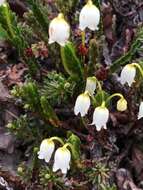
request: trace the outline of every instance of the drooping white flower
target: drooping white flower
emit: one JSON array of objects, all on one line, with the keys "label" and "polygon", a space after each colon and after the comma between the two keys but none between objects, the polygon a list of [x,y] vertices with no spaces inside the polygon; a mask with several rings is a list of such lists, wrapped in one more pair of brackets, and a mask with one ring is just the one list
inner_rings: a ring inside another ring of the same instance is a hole
[{"label": "drooping white flower", "polygon": [[4,4],[6,1],[4,0],[0,0],[0,6]]},{"label": "drooping white flower", "polygon": [[143,102],[141,102],[139,107],[138,120],[142,118],[143,116]]},{"label": "drooping white flower", "polygon": [[86,81],[86,86],[85,91],[88,91],[90,95],[93,95],[96,88],[96,77],[88,77]]},{"label": "drooping white flower", "polygon": [[124,98],[120,98],[117,103],[117,110],[120,111],[125,111],[127,108],[127,102]]},{"label": "drooping white flower", "polygon": [[40,159],[44,159],[46,163],[47,161],[47,164],[50,160],[53,152],[54,152],[55,146],[54,142],[52,140],[48,139],[44,139],[41,144],[40,147],[40,151],[38,153],[38,158]]},{"label": "drooping white flower", "polygon": [[82,9],[80,13],[79,22],[79,27],[82,31],[85,30],[86,27],[93,31],[97,30],[98,28],[98,27],[100,20],[100,13],[99,9],[95,6],[91,0],[89,0],[87,3]]},{"label": "drooping white flower", "polygon": [[80,112],[81,116],[81,117],[85,116],[87,113],[89,109],[90,105],[91,101],[90,103],[90,98],[87,91],[85,93],[81,94],[77,97],[75,105],[74,110],[75,115],[78,115]]},{"label": "drooping white flower", "polygon": [[109,117],[109,110],[104,106],[100,106],[96,108],[95,109],[93,116],[93,120],[92,125],[95,125],[98,132],[99,131],[103,128],[102,127],[105,129],[107,128],[106,124],[107,124]]},{"label": "drooping white flower", "polygon": [[70,27],[68,23],[66,22],[62,13],[59,14],[59,15],[50,22],[49,29],[49,44],[56,42],[62,46],[66,46],[65,45],[67,42],[70,35]]},{"label": "drooping white flower", "polygon": [[58,148],[55,153],[54,161],[53,170],[55,172],[60,169],[64,175],[65,173],[66,175],[67,171],[71,168],[70,167],[71,153],[70,152],[67,148],[63,146],[63,147]]},{"label": "drooping white flower", "polygon": [[129,86],[131,86],[134,81],[136,74],[136,69],[132,64],[128,64],[122,69],[121,74],[120,80],[121,84],[125,85],[123,84],[128,83]]}]

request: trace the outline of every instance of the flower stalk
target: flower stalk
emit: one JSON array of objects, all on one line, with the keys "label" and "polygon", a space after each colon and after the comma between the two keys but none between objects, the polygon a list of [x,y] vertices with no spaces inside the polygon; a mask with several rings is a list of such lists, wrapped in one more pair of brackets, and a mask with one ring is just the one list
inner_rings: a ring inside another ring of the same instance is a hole
[{"label": "flower stalk", "polygon": [[58,137],[51,137],[49,140],[55,141],[53,140],[57,141],[63,145],[64,145],[64,143],[62,139]]},{"label": "flower stalk", "polygon": [[133,66],[137,68],[140,72],[143,78],[143,70],[139,64],[137,63],[132,63]]},{"label": "flower stalk", "polygon": [[84,48],[85,45],[85,35],[86,37],[85,31],[82,31],[81,34],[82,40],[82,44]]},{"label": "flower stalk", "polygon": [[119,98],[124,99],[123,95],[119,93],[115,93],[113,94],[107,98],[106,103],[107,104],[112,98],[117,97],[121,97]]}]

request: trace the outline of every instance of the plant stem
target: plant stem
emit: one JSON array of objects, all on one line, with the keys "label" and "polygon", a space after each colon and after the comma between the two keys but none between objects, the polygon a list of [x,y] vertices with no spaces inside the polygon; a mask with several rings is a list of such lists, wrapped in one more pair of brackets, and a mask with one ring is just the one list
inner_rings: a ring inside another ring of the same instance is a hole
[{"label": "plant stem", "polygon": [[101,107],[105,108],[106,103],[105,102],[104,100],[101,105]]},{"label": "plant stem", "polygon": [[107,98],[106,103],[107,103],[113,98],[117,96],[117,97],[124,98],[122,94],[118,93],[114,93],[116,94],[113,94]]},{"label": "plant stem", "polygon": [[139,64],[137,63],[132,63],[132,65],[136,67],[140,72],[143,78],[143,70]]},{"label": "plant stem", "polygon": [[63,145],[64,145],[64,143],[62,139],[58,137],[52,137],[49,139],[53,141],[54,140],[55,140],[59,142]]},{"label": "plant stem", "polygon": [[104,101],[104,96],[101,84],[96,78],[97,82],[97,83],[99,90],[100,92],[101,90],[101,94],[102,102]]},{"label": "plant stem", "polygon": [[82,45],[85,46],[85,31],[82,31],[81,35],[82,39]]},{"label": "plant stem", "polygon": [[74,149],[72,144],[71,143],[67,143],[62,147],[65,148],[69,147],[73,153],[74,151]]}]

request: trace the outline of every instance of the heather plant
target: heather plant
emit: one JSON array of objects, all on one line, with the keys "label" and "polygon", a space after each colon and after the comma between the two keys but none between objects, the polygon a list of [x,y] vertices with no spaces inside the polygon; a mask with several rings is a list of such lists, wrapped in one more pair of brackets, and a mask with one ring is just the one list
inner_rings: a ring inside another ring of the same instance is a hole
[{"label": "heather plant", "polygon": [[[143,72],[142,60],[136,58],[136,54],[142,49],[143,35],[143,28],[139,26],[129,51],[108,65],[101,63],[104,44],[102,44],[103,34],[102,18],[103,16],[100,9],[100,1],[87,0],[87,2],[83,1],[65,1],[61,0],[49,3],[45,1],[33,0],[27,0],[28,11],[24,15],[22,20],[11,10],[7,1],[0,2],[0,38],[6,40],[14,47],[18,57],[25,63],[28,70],[24,77],[24,82],[20,85],[14,86],[11,93],[16,104],[22,109],[19,117],[7,125],[8,130],[16,136],[27,148],[30,144],[29,154],[32,159],[30,166],[21,163],[18,169],[18,174],[27,184],[32,183],[32,178],[39,182],[40,187],[46,189],[66,189],[73,188],[80,189],[83,185],[95,186],[99,190],[116,190],[116,185],[109,184],[110,176],[110,168],[101,163],[97,157],[96,162],[88,167],[83,161],[88,159],[88,153],[82,153],[86,144],[95,142],[100,135],[110,131],[111,125],[111,119],[113,119],[113,112],[121,113],[129,113],[130,109],[130,102],[127,91],[133,90],[135,98],[135,106],[137,106],[137,110],[134,115],[137,121],[143,117],[143,110],[142,93],[139,92],[142,86]],[[116,81],[121,87],[119,91],[114,90],[110,90],[110,79],[116,75]],[[83,181],[78,183],[74,176],[78,175],[82,175]]]}]

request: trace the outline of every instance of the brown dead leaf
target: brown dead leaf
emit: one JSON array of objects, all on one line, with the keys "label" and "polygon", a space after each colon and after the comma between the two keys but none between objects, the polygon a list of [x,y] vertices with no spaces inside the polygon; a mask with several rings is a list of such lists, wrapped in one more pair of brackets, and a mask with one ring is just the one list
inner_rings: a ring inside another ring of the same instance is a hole
[{"label": "brown dead leaf", "polygon": [[20,63],[18,64],[13,66],[8,69],[6,73],[7,75],[7,83],[8,87],[9,87],[16,84],[19,85],[21,85],[23,80],[23,76],[26,71],[28,70],[26,66],[24,64]]}]

